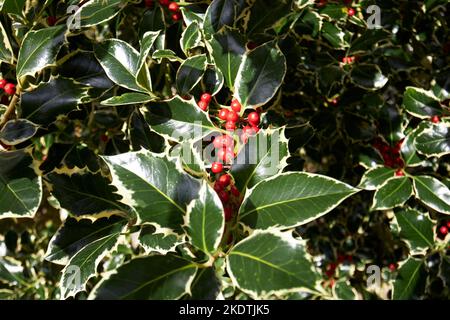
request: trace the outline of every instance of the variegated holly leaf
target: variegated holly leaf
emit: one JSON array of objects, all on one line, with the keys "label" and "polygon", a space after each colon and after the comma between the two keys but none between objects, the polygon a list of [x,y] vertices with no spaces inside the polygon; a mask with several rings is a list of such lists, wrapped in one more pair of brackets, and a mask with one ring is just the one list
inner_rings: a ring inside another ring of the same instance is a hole
[{"label": "variegated holly leaf", "polygon": [[169,229],[165,229],[161,228],[157,229],[151,225],[144,225],[139,235],[138,239],[140,244],[148,254],[153,253],[166,254],[169,252],[175,251],[175,248],[179,245],[185,242],[183,235],[176,233]]},{"label": "variegated holly leaf", "polygon": [[164,256],[156,255],[136,258],[118,268],[116,271],[111,273],[108,277],[104,277],[92,291],[89,297],[90,299],[107,300],[143,299],[148,300],[170,300],[177,299],[190,292],[190,286],[197,271],[197,266],[193,263],[182,258],[172,255],[166,255]]},{"label": "variegated holly leaf", "polygon": [[5,62],[11,64],[14,62],[14,53],[12,49],[8,34],[7,33],[2,23],[0,21],[0,60],[1,62]]},{"label": "variegated holly leaf", "polygon": [[191,295],[190,299],[195,300],[216,300],[220,293],[221,289],[221,282],[218,278],[216,274],[215,268],[211,267],[199,269],[191,285]]},{"label": "variegated holly leaf", "polygon": [[188,94],[200,81],[205,71],[207,66],[207,62],[206,55],[203,54],[190,57],[183,62],[179,68],[176,77],[176,83],[179,94],[183,96]]},{"label": "variegated holly leaf", "polygon": [[390,178],[394,177],[395,171],[394,169],[382,166],[378,166],[368,169],[364,174],[358,187],[367,190],[376,190],[384,184]]},{"label": "variegated holly leaf", "polygon": [[441,123],[439,124],[435,124],[424,130],[420,132],[417,136],[415,140],[415,145],[419,153],[426,155],[428,157],[441,157],[445,155],[450,154],[450,125],[445,123]]},{"label": "variegated holly leaf", "polygon": [[407,87],[404,93],[403,98],[403,106],[407,112],[416,117],[424,119],[428,118],[435,115],[442,115],[442,109],[440,106],[439,100],[435,97],[433,93],[420,88],[411,87]]},{"label": "variegated holly leaf", "polygon": [[105,100],[101,101],[101,105],[112,106],[130,105],[139,104],[143,104],[156,99],[152,96],[147,94],[136,92],[129,92],[119,96],[114,96]]},{"label": "variegated holly leaf", "polygon": [[331,211],[347,198],[360,190],[341,182],[325,176],[314,174],[299,172],[294,173],[289,173],[281,174],[260,182],[245,196],[244,200],[239,212],[239,217],[241,222],[253,229],[266,229],[276,227],[276,228],[285,229],[301,225],[307,223],[320,217]]},{"label": "variegated holly leaf", "polygon": [[198,47],[202,45],[202,36],[198,22],[193,21],[195,22],[190,23],[183,32],[181,37],[180,40],[180,45],[184,53],[188,56],[189,50]]},{"label": "variegated holly leaf", "polygon": [[235,286],[242,290],[253,298],[258,299],[263,299],[273,294],[292,292],[302,290],[315,291],[317,282],[320,278],[305,250],[304,243],[298,241],[294,239],[289,235],[273,231],[265,231],[261,232],[256,232],[244,240],[238,243],[229,253],[227,257],[227,270]]},{"label": "variegated holly leaf", "polygon": [[198,181],[190,176],[183,172],[179,161],[165,156],[157,155],[147,151],[127,153],[115,156],[104,157],[111,171],[113,178],[113,183],[117,188],[119,193],[123,198],[123,202],[127,204],[136,211],[138,219],[138,223],[149,223],[159,228],[171,230],[179,234],[183,233],[182,227],[187,205],[191,200],[198,197],[200,185]]},{"label": "variegated holly leaf", "polygon": [[414,184],[414,190],[416,198],[422,202],[429,207],[439,212],[446,214],[450,214],[450,191],[448,187],[434,177],[426,176],[414,176],[413,182]]},{"label": "variegated holly leaf", "polygon": [[0,219],[7,218],[33,217],[37,211],[41,202],[43,192],[42,187],[41,178],[36,175],[32,167],[33,160],[29,154],[22,150],[8,152],[0,152]]},{"label": "variegated holly leaf", "polygon": [[37,125],[25,119],[18,119],[16,120],[12,120],[8,121],[0,131],[0,141],[7,145],[17,145],[24,142],[29,139],[35,135],[38,129]]},{"label": "variegated holly leaf", "polygon": [[78,27],[91,27],[99,24],[104,23],[112,19],[119,14],[121,10],[129,1],[125,0],[90,0],[85,3],[73,14],[74,18],[73,20],[70,20],[74,28]]},{"label": "variegated holly leaf", "polygon": [[203,26],[203,30],[206,35],[211,35],[219,31],[222,27],[226,26],[233,27],[236,19],[241,12],[244,8],[245,4],[245,0],[214,0],[209,6],[204,17]]},{"label": "variegated holly leaf", "polygon": [[382,185],[375,192],[373,201],[372,210],[385,210],[400,206],[401,206],[410,198],[413,193],[412,183],[409,177],[401,176],[403,177],[393,177],[389,179]]},{"label": "variegated holly leaf", "polygon": [[231,169],[231,173],[235,180],[235,184],[238,189],[243,191],[254,186],[259,182],[264,180],[281,172],[286,165],[286,160],[289,155],[288,142],[284,132],[284,128],[270,130],[261,130],[254,136],[249,137],[248,141],[239,152],[233,163]]},{"label": "variegated holly leaf", "polygon": [[414,298],[418,298],[415,292],[421,292],[420,287],[424,285],[424,272],[425,274],[424,264],[422,260],[417,259],[410,257],[401,266],[398,271],[398,273],[393,285],[392,300],[410,300]]},{"label": "variegated holly leaf", "polygon": [[423,213],[416,210],[407,208],[395,214],[397,223],[400,230],[400,235],[409,245],[411,249],[411,254],[423,254],[428,248],[432,248],[434,245],[434,239],[433,228],[434,224],[429,217],[428,213]]}]

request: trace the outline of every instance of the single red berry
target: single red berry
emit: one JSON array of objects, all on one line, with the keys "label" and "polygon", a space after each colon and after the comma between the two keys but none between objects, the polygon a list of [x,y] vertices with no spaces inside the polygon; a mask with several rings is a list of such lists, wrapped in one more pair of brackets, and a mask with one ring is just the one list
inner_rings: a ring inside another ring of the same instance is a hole
[{"label": "single red berry", "polygon": [[400,169],[395,172],[395,176],[402,177],[400,176],[405,176],[405,175],[402,169]]},{"label": "single red berry", "polygon": [[178,21],[182,19],[182,16],[180,12],[178,12],[173,14],[172,13],[172,17],[171,15],[173,21]]},{"label": "single red berry", "polygon": [[227,148],[222,148],[217,151],[217,156],[219,160],[225,163],[229,163],[234,157],[234,153]]},{"label": "single red berry", "polygon": [[448,230],[447,226],[441,226],[439,229],[440,234],[444,236],[447,235],[448,231]]},{"label": "single red berry", "polygon": [[338,266],[334,263],[330,263],[327,268],[329,270],[333,270],[333,272],[336,268]]},{"label": "single red berry", "polygon": [[153,5],[153,0],[145,0],[145,6],[149,8],[151,8]]},{"label": "single red berry", "polygon": [[394,272],[397,268],[397,264],[395,263],[390,263],[388,267],[391,272]]},{"label": "single red berry", "polygon": [[229,110],[227,109],[221,109],[219,112],[219,118],[222,120],[227,120],[229,112]]},{"label": "single red berry", "polygon": [[239,191],[236,187],[237,186],[232,185],[230,188],[230,191],[233,196],[238,197],[240,196],[240,192]]},{"label": "single red berry", "polygon": [[252,50],[256,48],[257,46],[257,44],[255,42],[251,41],[250,40],[247,44],[247,48],[250,50]]},{"label": "single red berry", "polygon": [[235,123],[239,120],[239,115],[236,111],[232,110],[230,111],[229,112],[227,117],[227,121]]},{"label": "single red berry", "polygon": [[259,112],[251,112],[248,116],[248,121],[252,126],[256,126],[259,125],[260,121],[260,117],[258,113]]},{"label": "single red berry", "polygon": [[217,193],[223,190],[224,189],[222,185],[217,181],[214,183],[214,189]]},{"label": "single red berry", "polygon": [[223,203],[227,203],[228,202],[230,198],[228,192],[227,192],[224,190],[223,190],[218,193],[220,199]]},{"label": "single red berry", "polygon": [[332,106],[337,106],[339,101],[337,100],[339,99],[334,98],[336,99],[331,100],[330,103]]},{"label": "single red berry", "polygon": [[229,174],[225,174],[221,176],[220,177],[218,180],[220,184],[224,187],[226,187],[230,184],[231,180],[231,176]]},{"label": "single red berry", "polygon": [[159,0],[160,4],[163,6],[169,6],[169,5],[171,1],[169,0]]},{"label": "single red berry", "polygon": [[349,8],[348,11],[348,15],[350,16],[354,16],[356,12],[355,13],[355,9],[351,8]]},{"label": "single red berry", "polygon": [[4,79],[0,79],[0,89],[4,89],[5,85],[7,84],[7,80]]},{"label": "single red berry", "polygon": [[231,136],[227,135],[221,135],[223,136],[219,136],[214,139],[213,144],[216,149],[223,148],[230,148],[231,151],[234,147],[234,140]]},{"label": "single red berry", "polygon": [[214,162],[213,164],[212,162],[211,170],[212,172],[217,174],[218,173],[222,172],[223,168],[223,167],[222,163],[218,162]]},{"label": "single red berry", "polygon": [[57,20],[58,19],[54,16],[48,16],[47,19],[47,24],[50,26],[54,26],[56,24]]},{"label": "single red berry", "polygon": [[211,94],[207,93],[203,93],[201,96],[200,100],[203,101],[204,101],[209,104],[212,98]]},{"label": "single red berry", "polygon": [[237,99],[233,99],[231,105],[231,109],[236,112],[239,113],[241,110],[241,105]]},{"label": "single red berry", "polygon": [[15,86],[15,85],[11,83],[7,83],[4,88],[5,93],[8,95],[14,95],[15,91],[16,91]]},{"label": "single red berry", "polygon": [[331,270],[326,270],[325,274],[330,278],[333,277],[335,271],[333,268],[332,270],[330,269]]},{"label": "single red berry", "polygon": [[235,130],[236,128],[236,123],[232,121],[227,121],[225,125],[225,128],[228,130]]},{"label": "single red berry", "polygon": [[347,64],[348,62],[348,58],[347,57],[343,57],[342,59],[342,63]]},{"label": "single red berry", "polygon": [[431,118],[431,122],[435,123],[436,124],[440,122],[440,117],[436,115]]},{"label": "single red berry", "polygon": [[179,7],[178,3],[174,2],[171,2],[168,6],[169,11],[173,12],[175,13],[179,11]]},{"label": "single red berry", "polygon": [[233,211],[231,207],[227,206],[225,207],[224,208],[224,213],[225,221],[227,221],[227,222],[232,219],[233,213]]},{"label": "single red berry", "polygon": [[198,100],[198,105],[201,110],[206,111],[208,108],[208,103],[204,102],[206,101],[201,100],[199,102]]},{"label": "single red berry", "polygon": [[252,128],[256,134],[257,133],[260,131],[260,128],[256,126],[252,126]]},{"label": "single red berry", "polygon": [[343,255],[339,255],[337,261],[339,263],[343,263],[346,259],[347,258]]},{"label": "single red berry", "polygon": [[102,142],[106,142],[110,139],[109,138],[107,135],[103,134],[104,135],[100,135],[102,136],[100,137]]},{"label": "single red berry", "polygon": [[450,221],[448,221],[446,225],[447,225],[447,228],[450,228]]},{"label": "single red berry", "polygon": [[243,129],[243,134],[247,135],[248,136],[254,135],[256,133],[254,129],[254,127],[250,126],[245,126]]}]

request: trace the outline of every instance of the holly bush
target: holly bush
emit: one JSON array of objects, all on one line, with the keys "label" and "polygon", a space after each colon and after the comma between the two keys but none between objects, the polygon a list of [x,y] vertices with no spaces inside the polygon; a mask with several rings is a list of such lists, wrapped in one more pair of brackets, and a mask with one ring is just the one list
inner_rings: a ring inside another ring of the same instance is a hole
[{"label": "holly bush", "polygon": [[166,1],[112,0],[66,1],[0,0],[1,119],[0,132],[0,299],[445,299],[449,297],[450,270],[449,246],[450,210],[450,41],[448,13],[450,5],[446,0],[407,1],[403,0],[320,1],[306,0],[232,0]]}]

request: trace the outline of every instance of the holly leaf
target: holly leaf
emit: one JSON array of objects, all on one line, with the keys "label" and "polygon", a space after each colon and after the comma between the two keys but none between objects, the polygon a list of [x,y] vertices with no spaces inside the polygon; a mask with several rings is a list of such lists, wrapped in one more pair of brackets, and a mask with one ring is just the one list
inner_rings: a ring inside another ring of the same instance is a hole
[{"label": "holly leaf", "polygon": [[200,31],[199,24],[195,21],[191,23],[190,23],[183,32],[181,37],[180,40],[180,45],[182,49],[186,56],[188,56],[189,50],[191,49],[202,45],[202,35]]},{"label": "holly leaf", "polygon": [[275,94],[281,85],[286,73],[286,60],[280,49],[276,46],[274,42],[268,42],[245,54],[238,71],[235,83],[235,89],[236,97],[240,102],[244,108],[255,108],[263,105],[269,101]]},{"label": "holly leaf", "polygon": [[225,223],[223,206],[215,190],[212,189],[209,185],[204,182],[200,190],[198,199],[196,199],[188,206],[185,226],[186,224],[187,233],[190,239],[190,243],[207,254],[213,254],[218,248],[224,232]]},{"label": "holly leaf", "polygon": [[203,29],[206,35],[211,35],[219,31],[222,27],[227,26],[233,26],[236,19],[242,10],[245,4],[244,0],[214,0],[209,6],[206,12],[204,19],[203,25]]},{"label": "holly leaf", "polygon": [[177,299],[189,292],[189,288],[192,281],[195,276],[197,269],[195,264],[182,258],[171,255],[162,256],[156,255],[136,258],[125,264],[120,267],[107,278],[103,278],[90,294],[89,299],[107,300],[132,299],[161,300],[172,300]]},{"label": "holly leaf", "polygon": [[394,177],[395,171],[394,169],[389,168],[382,166],[379,166],[368,169],[364,174],[358,187],[367,190],[376,190],[380,187],[390,178]]},{"label": "holly leaf", "polygon": [[41,178],[37,176],[32,168],[32,164],[33,160],[29,154],[21,150],[9,152],[0,152],[0,219],[7,218],[33,217],[38,209],[41,202],[42,194],[42,187]]},{"label": "holly leaf", "polygon": [[138,239],[140,244],[144,249],[147,254],[153,253],[166,254],[169,252],[174,251],[176,247],[180,244],[184,242],[183,237],[176,233],[170,230],[164,229],[157,229],[153,226],[149,225],[144,225],[140,233]]},{"label": "holly leaf", "polygon": [[446,214],[450,214],[450,191],[448,187],[441,182],[435,178],[428,176],[414,176],[413,182],[414,184],[414,190],[416,198],[431,208],[439,212]]},{"label": "holly leaf", "polygon": [[360,191],[346,184],[328,177],[314,174],[299,172],[294,173],[286,173],[278,175],[260,182],[245,196],[244,200],[239,212],[240,220],[246,225],[254,229],[267,229],[273,227],[286,229],[304,224],[316,219],[326,214],[336,207],[344,200],[358,191]]},{"label": "holly leaf", "polygon": [[178,94],[183,95],[181,96],[188,94],[200,81],[206,69],[207,63],[206,55],[205,54],[194,56],[189,58],[184,61],[179,68],[176,77],[176,83],[178,91]]},{"label": "holly leaf", "polygon": [[371,90],[377,90],[382,88],[385,86],[389,79],[385,76],[377,65],[367,64],[359,64],[353,67],[350,73],[351,79],[354,84],[364,89]]},{"label": "holly leaf", "polygon": [[0,23],[0,61],[6,63],[13,64],[14,60],[14,55],[8,35],[1,22]]},{"label": "holly leaf", "polygon": [[77,108],[77,107],[88,94],[88,87],[85,86],[70,79],[62,78],[57,78],[45,83],[41,83],[37,88],[30,92],[26,92],[22,94],[20,105],[20,117],[30,120],[34,123],[46,126],[56,120],[59,115],[67,114],[69,112]]},{"label": "holly leaf", "polygon": [[128,1],[124,0],[90,0],[81,6],[73,15],[80,20],[76,21],[74,18],[73,22],[79,22],[81,27],[91,27],[99,24],[104,23],[112,19],[117,16]]},{"label": "holly leaf", "polygon": [[17,145],[24,142],[29,139],[35,135],[38,129],[37,125],[25,119],[18,119],[16,120],[12,120],[8,121],[0,131],[0,141],[7,145]]},{"label": "holly leaf", "polygon": [[424,254],[427,249],[434,247],[434,238],[433,229],[434,223],[430,219],[427,213],[423,213],[413,209],[408,209],[395,213],[397,223],[400,229],[400,235],[410,246],[412,255],[417,254]]},{"label": "holly leaf", "polygon": [[108,99],[101,101],[101,105],[112,106],[131,105],[138,104],[142,104],[155,100],[155,97],[152,96],[147,94],[135,92],[131,92],[118,96],[114,96]]},{"label": "holly leaf", "polygon": [[216,300],[220,293],[221,289],[221,283],[217,276],[214,268],[210,267],[208,268],[203,268],[198,271],[192,283],[191,288],[191,300]]},{"label": "holly leaf", "polygon": [[393,177],[389,179],[380,187],[375,192],[372,206],[372,210],[385,210],[400,206],[401,206],[410,198],[413,193],[412,184],[410,178],[404,176],[402,177]]},{"label": "holly leaf", "polygon": [[421,286],[422,279],[424,275],[424,266],[423,261],[411,257],[398,269],[398,274],[393,285],[392,300],[408,300],[414,298],[416,292]]},{"label": "holly leaf", "polygon": [[449,126],[445,123],[441,123],[439,124],[433,124],[428,128],[422,131],[416,136],[415,141],[415,145],[418,151],[428,157],[441,157],[445,155],[450,154],[450,133]]},{"label": "holly leaf", "polygon": [[442,109],[438,100],[431,91],[427,91],[423,89],[419,88],[411,87],[407,87],[405,92],[403,96],[403,106],[407,112],[416,117],[423,119],[429,118],[435,115],[442,115]]},{"label": "holly leaf", "polygon": [[256,232],[244,240],[238,243],[230,252],[227,257],[227,269],[234,285],[255,299],[263,299],[273,294],[293,292],[303,289],[310,291],[315,291],[316,283],[319,278],[304,248],[304,244],[294,239],[286,234],[272,231],[265,231],[261,232]]},{"label": "holly leaf", "polygon": [[16,71],[17,82],[23,85],[25,76],[30,76],[34,77],[36,73],[49,66],[54,65],[56,57],[65,40],[64,33],[66,29],[66,25],[61,25],[53,27],[29,31],[25,36],[22,42],[18,56]]}]

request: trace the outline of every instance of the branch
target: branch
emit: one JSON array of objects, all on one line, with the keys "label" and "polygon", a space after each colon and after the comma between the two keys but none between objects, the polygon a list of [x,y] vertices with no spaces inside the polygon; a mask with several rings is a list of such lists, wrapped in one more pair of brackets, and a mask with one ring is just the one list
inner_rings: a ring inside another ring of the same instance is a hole
[{"label": "branch", "polygon": [[12,98],[8,107],[3,115],[3,117],[0,123],[0,129],[2,129],[4,125],[8,122],[9,118],[14,114],[15,114],[15,107],[19,97],[20,93],[19,89],[17,87],[17,90],[13,97]]}]

